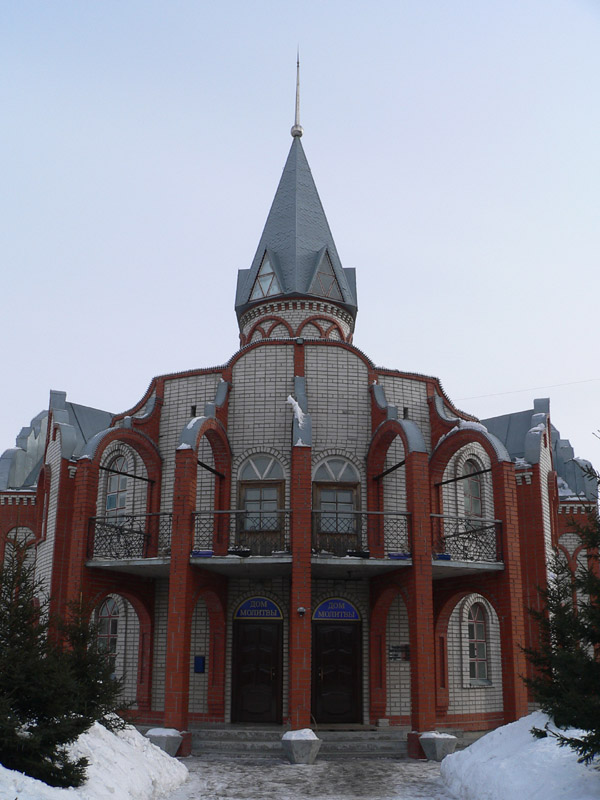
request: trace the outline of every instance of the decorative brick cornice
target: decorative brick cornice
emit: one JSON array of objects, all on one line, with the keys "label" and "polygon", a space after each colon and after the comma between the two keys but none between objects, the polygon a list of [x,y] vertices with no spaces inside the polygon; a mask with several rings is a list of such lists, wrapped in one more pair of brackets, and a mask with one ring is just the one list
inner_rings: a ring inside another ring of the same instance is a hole
[{"label": "decorative brick cornice", "polygon": [[305,300],[289,300],[291,301],[272,302],[256,306],[248,310],[240,319],[239,324],[241,330],[253,320],[263,316],[276,314],[279,312],[293,310],[306,310],[315,313],[325,313],[336,317],[343,321],[352,330],[354,326],[354,318],[346,311],[332,304],[323,301]]},{"label": "decorative brick cornice", "polygon": [[571,501],[563,503],[559,503],[558,512],[560,514],[567,514],[571,515],[576,514],[589,514],[593,509],[593,507],[586,503],[579,503]]},{"label": "decorative brick cornice", "polygon": [[521,472],[515,471],[515,478],[517,486],[526,485],[530,485],[532,482],[533,473],[531,471]]},{"label": "decorative brick cornice", "polygon": [[18,493],[4,493],[0,494],[0,505],[27,505],[34,506],[36,503],[36,495],[32,493]]}]

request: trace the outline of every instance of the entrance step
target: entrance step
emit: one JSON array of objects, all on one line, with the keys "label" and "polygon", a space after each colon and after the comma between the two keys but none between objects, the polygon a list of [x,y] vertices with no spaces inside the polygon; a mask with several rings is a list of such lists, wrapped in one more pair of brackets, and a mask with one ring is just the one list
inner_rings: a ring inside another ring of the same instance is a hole
[{"label": "entrance step", "polygon": [[[281,744],[281,737],[289,728],[282,726],[243,726],[223,724],[214,724],[192,729],[192,755],[211,760],[224,760],[250,758],[284,759]],[[353,730],[334,728],[314,728],[316,734],[323,742],[318,756],[319,760],[365,759],[407,759],[407,728],[393,726],[377,728],[370,728],[366,726],[354,726]],[[452,730],[447,732],[452,733],[458,737],[457,749],[463,748],[483,734]]]},{"label": "entrance step", "polygon": [[[259,758],[284,758],[281,745],[281,738],[289,728],[281,726],[262,726],[248,727],[225,725],[221,727],[205,727],[192,729],[192,755],[210,759]],[[323,741],[318,758],[322,760],[341,759],[406,758],[406,730],[401,728],[363,729],[356,730],[327,730],[315,729],[315,733]]]}]

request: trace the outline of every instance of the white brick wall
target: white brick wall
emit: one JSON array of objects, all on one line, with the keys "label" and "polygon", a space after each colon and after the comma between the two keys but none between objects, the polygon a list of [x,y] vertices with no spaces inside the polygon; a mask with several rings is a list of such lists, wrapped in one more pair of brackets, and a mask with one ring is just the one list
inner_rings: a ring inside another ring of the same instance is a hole
[{"label": "white brick wall", "polygon": [[163,459],[161,503],[161,511],[168,512],[172,510],[172,496],[175,468],[175,456],[182,429],[190,420],[192,406],[196,406],[196,416],[202,416],[205,403],[214,401],[218,385],[221,379],[221,372],[207,374],[188,376],[166,380],[164,402],[161,414],[159,441],[159,449]]},{"label": "white brick wall", "polygon": [[[189,685],[189,712],[206,713],[208,709],[207,698],[208,692],[209,647],[209,617],[204,600],[200,597],[193,612],[191,635],[190,670]],[[205,673],[194,673],[194,656],[205,656]]]},{"label": "white brick wall", "polygon": [[165,580],[156,580],[155,585],[154,647],[153,658],[152,701],[152,708],[157,711],[164,711],[165,675],[166,665],[167,631],[168,598],[169,582]]},{"label": "white brick wall", "polygon": [[386,715],[406,715],[411,713],[411,661],[403,659],[403,652],[400,648],[409,645],[409,627],[407,610],[402,598],[399,594],[391,604],[388,613],[386,633],[387,643],[387,680]]},{"label": "white brick wall", "polygon": [[389,404],[397,407],[399,419],[403,417],[403,409],[408,408],[408,419],[416,423],[422,432],[428,452],[431,453],[432,448],[429,415],[429,407],[427,403],[427,390],[425,381],[386,375],[381,375],[378,380],[385,390],[386,399]]},{"label": "white brick wall", "polygon": [[568,532],[560,536],[559,540],[559,544],[572,556],[576,549],[581,546],[582,543],[579,535],[574,532]]},{"label": "white brick wall", "polygon": [[352,352],[336,347],[318,347],[307,344],[305,348],[308,409],[312,416],[314,464],[326,454],[343,455],[360,463],[363,480],[365,458],[371,435],[370,412],[370,399],[367,366],[359,356]]},{"label": "white brick wall", "polygon": [[51,578],[53,563],[59,488],[60,480],[60,470],[62,457],[61,452],[61,433],[58,429],[55,440],[49,442],[46,454],[46,465],[50,467],[50,489],[44,540],[40,542],[37,549],[36,566],[36,578],[41,584],[42,591],[46,594],[50,595]]},{"label": "white brick wall", "polygon": [[544,539],[546,554],[546,563],[550,560],[553,554],[552,543],[551,518],[548,479],[549,474],[552,470],[552,459],[548,435],[545,433],[541,443],[540,452],[539,470],[540,480],[540,491],[542,499],[542,507]]},{"label": "white brick wall", "polygon": [[248,351],[235,364],[233,370],[228,431],[233,460],[241,459],[254,447],[264,452],[265,445],[286,459],[291,449],[292,421],[293,417],[292,410],[285,400],[294,390],[293,347],[284,345],[259,347]]}]

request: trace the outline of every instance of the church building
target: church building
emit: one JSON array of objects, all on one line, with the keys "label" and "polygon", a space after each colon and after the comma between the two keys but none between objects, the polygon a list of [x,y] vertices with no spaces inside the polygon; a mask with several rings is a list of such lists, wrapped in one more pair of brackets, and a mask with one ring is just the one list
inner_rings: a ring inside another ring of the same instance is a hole
[{"label": "church building", "polygon": [[523,646],[536,640],[526,608],[537,603],[536,586],[545,584],[547,556],[557,544],[576,562],[579,547],[565,520],[596,502],[594,487],[585,481],[581,467],[550,421],[548,400],[527,411],[483,422],[455,407],[437,378],[376,365],[352,342],[358,304],[355,270],[343,267],[303,149],[302,130],[296,118],[289,154],[251,266],[239,271],[235,303],[241,346],[225,365],[157,376],[131,409],[115,415],[69,402],[64,392],[51,391],[49,408],[38,415],[0,459],[0,559],[23,539],[57,613],[72,600],[89,602],[99,626],[99,646],[111,656],[139,722],[189,730],[207,723],[282,724],[295,729],[313,726],[401,726],[412,732],[442,729],[486,730],[528,713]]}]

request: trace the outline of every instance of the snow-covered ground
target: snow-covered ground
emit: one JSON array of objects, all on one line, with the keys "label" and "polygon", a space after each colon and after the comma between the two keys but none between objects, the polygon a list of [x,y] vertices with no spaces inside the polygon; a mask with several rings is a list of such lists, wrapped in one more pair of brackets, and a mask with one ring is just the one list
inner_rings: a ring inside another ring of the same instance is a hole
[{"label": "snow-covered ground", "polygon": [[558,746],[555,739],[549,737],[539,740],[530,734],[531,727],[543,728],[548,720],[547,716],[540,711],[497,729],[477,741],[465,750],[446,757],[441,764],[441,772],[444,782],[460,800],[504,800],[508,798],[532,800],[600,800],[600,764],[587,767],[577,762],[577,756],[571,748]]},{"label": "snow-covered ground", "polygon": [[539,712],[488,734],[464,751],[446,757],[440,766],[435,762],[396,761],[390,760],[333,762],[319,761],[313,766],[290,765],[279,759],[212,761],[195,758],[186,760],[187,767],[164,753],[131,728],[115,736],[97,724],[75,744],[73,754],[86,756],[90,761],[87,783],[78,790],[53,788],[0,766],[0,800],[191,800],[212,800],[227,798],[242,800],[346,800],[358,798],[373,800],[452,800],[522,800],[600,800],[600,765],[586,767],[577,763],[576,755],[568,748],[559,748],[553,739],[535,740],[530,733],[531,726],[543,727],[547,718]]},{"label": "snow-covered ground", "polygon": [[0,767],[0,800],[152,800],[169,794],[187,779],[188,771],[184,764],[169,756],[131,727],[115,735],[96,722],[90,730],[81,735],[69,751],[76,757],[85,756],[89,762],[86,784],[77,789],[63,789],[50,786],[17,772]]}]

